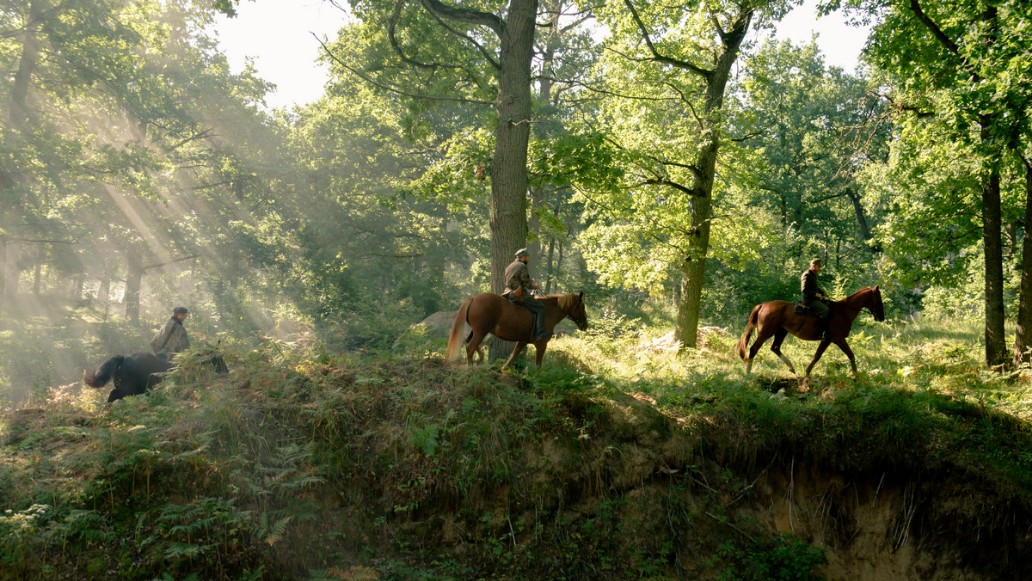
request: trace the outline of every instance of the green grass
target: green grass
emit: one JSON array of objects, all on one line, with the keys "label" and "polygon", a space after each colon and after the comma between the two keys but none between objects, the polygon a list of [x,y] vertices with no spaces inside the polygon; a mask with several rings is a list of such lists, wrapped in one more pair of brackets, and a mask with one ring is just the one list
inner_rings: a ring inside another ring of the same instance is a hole
[{"label": "green grass", "polygon": [[[331,353],[321,349],[295,350],[274,342],[225,350],[232,374],[218,378],[202,367],[185,366],[149,395],[103,405],[104,390],[50,389],[30,406],[0,415],[0,578],[42,579],[74,570],[83,578],[329,578],[372,571],[409,578],[527,577],[616,578],[640,577],[811,578],[826,560],[820,547],[774,530],[741,506],[758,494],[756,483],[766,471],[802,464],[852,480],[921,478],[972,483],[995,509],[971,505],[942,518],[943,530],[973,522],[987,523],[986,539],[1018,526],[993,510],[1025,515],[1032,504],[1032,442],[1028,369],[1004,376],[983,370],[975,325],[875,323],[861,316],[851,338],[861,376],[852,380],[844,354],[832,349],[816,368],[807,393],[770,350],[763,350],[748,378],[736,352],[739,330],[707,330],[698,348],[679,354],[664,328],[604,313],[590,332],[552,340],[543,367],[501,372],[495,366],[471,370],[441,364],[441,342],[418,332],[386,353]],[[784,352],[802,369],[816,345],[789,338]]]}]

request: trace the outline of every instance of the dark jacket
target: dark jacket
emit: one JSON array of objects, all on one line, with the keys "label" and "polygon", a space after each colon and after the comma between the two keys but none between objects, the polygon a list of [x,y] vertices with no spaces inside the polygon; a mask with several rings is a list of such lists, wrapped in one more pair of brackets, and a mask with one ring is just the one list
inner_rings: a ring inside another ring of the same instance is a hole
[{"label": "dark jacket", "polygon": [[823,297],[826,293],[817,285],[817,273],[810,269],[808,269],[801,274],[801,290],[803,302],[810,302]]}]

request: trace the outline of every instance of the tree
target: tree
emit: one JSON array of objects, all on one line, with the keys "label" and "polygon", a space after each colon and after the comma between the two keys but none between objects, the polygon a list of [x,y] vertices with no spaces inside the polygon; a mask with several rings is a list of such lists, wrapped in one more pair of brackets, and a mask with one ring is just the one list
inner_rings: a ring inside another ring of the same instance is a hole
[{"label": "tree", "polygon": [[[357,17],[386,32],[379,42],[386,42],[396,59],[390,70],[400,65],[409,77],[387,79],[382,65],[370,59],[360,65],[352,65],[341,55],[331,53],[336,61],[381,87],[433,100],[445,95],[477,102],[489,79],[497,86],[493,102],[495,111],[494,148],[490,167],[491,189],[491,287],[497,293],[504,289],[503,271],[515,250],[527,244],[527,154],[531,121],[531,73],[538,0],[510,0],[494,12],[456,6],[437,0],[423,0],[417,7],[404,0],[397,0],[388,12],[381,3],[353,2]],[[368,55],[386,58],[382,48],[374,47]]]},{"label": "tree", "polygon": [[868,52],[874,65],[892,75],[896,86],[894,100],[903,114],[913,116],[919,122],[940,124],[949,130],[951,140],[961,144],[970,144],[978,160],[982,246],[984,255],[986,364],[993,368],[1009,363],[1004,334],[1004,293],[1001,192],[1001,178],[1006,151],[1013,148],[1014,138],[1021,134],[1028,103],[1027,83],[1015,82],[1014,74],[1026,78],[1029,62],[1024,30],[1030,14],[1028,3],[1019,1],[987,2],[972,0],[948,6],[913,0],[861,0],[851,3],[867,13],[883,15],[883,21],[874,29]]},{"label": "tree", "polygon": [[734,160],[759,157],[759,163],[733,163],[735,176],[747,172],[755,190],[749,205],[766,207],[778,215],[784,228],[796,230],[805,246],[792,251],[798,257],[821,256],[834,265],[869,263],[878,248],[873,236],[870,212],[862,203],[863,186],[856,181],[856,171],[870,159],[883,159],[889,132],[883,117],[883,102],[867,89],[867,80],[826,66],[814,43],[796,48],[789,43],[768,42],[761,51],[746,60],[747,73],[740,85],[740,99],[731,103],[736,109],[732,120],[737,134],[746,137],[739,143],[752,154],[736,150]]},{"label": "tree", "polygon": [[[615,140],[633,165],[628,168],[628,191],[614,195],[598,192],[593,204],[609,216],[587,236],[595,242],[595,267],[604,269],[607,261],[620,270],[625,263],[621,256],[640,259],[653,282],[667,278],[671,262],[680,278],[676,332],[683,348],[695,347],[714,209],[714,186],[720,148],[727,135],[724,103],[732,68],[738,59],[754,18],[775,15],[784,8],[775,3],[743,1],[702,3],[697,10],[687,11],[681,6],[628,0],[610,3],[599,16],[613,34],[603,76],[613,81],[606,91],[611,96],[605,123],[615,128]],[[635,240],[652,239],[661,253],[631,248],[617,239],[630,236]]]},{"label": "tree", "polygon": [[[3,37],[20,41],[0,54],[14,58],[23,72],[10,86],[0,84],[11,97],[3,146],[3,174],[16,177],[0,193],[15,203],[2,205],[0,228],[27,238],[30,233],[58,232],[79,243],[80,269],[104,268],[98,278],[110,280],[109,268],[120,262],[128,272],[127,317],[139,317],[137,291],[144,272],[197,254],[212,256],[210,244],[225,223],[212,201],[226,199],[226,187],[213,187],[213,176],[227,163],[226,141],[219,136],[219,123],[239,122],[234,130],[244,133],[266,121],[255,115],[253,104],[266,88],[247,73],[237,77],[230,75],[224,59],[212,50],[213,43],[199,32],[212,16],[208,2],[136,0],[132,2],[34,0],[28,7],[18,3],[2,12],[23,34]],[[36,272],[41,273],[44,259],[56,268],[70,262],[51,253],[37,257]],[[170,277],[178,274],[179,266],[165,270]],[[240,207],[230,209],[233,216],[242,214]],[[211,196],[193,194],[219,191]],[[33,53],[51,58],[32,58]]]}]

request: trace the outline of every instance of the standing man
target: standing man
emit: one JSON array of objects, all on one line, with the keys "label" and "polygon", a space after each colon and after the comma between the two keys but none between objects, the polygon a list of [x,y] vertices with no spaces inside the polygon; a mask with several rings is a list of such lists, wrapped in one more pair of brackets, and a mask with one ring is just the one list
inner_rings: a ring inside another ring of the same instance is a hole
[{"label": "standing man", "polygon": [[163,357],[170,361],[175,354],[189,348],[189,340],[183,322],[188,317],[188,309],[182,306],[173,308],[173,315],[159,330],[150,343],[151,348],[155,355]]},{"label": "standing man", "polygon": [[528,264],[529,260],[529,254],[526,248],[516,251],[515,259],[505,270],[506,289],[503,294],[515,303],[531,310],[534,315],[534,322],[531,334],[532,341],[537,341],[547,337],[544,327],[545,305],[532,296],[531,291],[540,287],[536,281],[530,276]]},{"label": "standing man", "polygon": [[826,329],[827,319],[830,313],[830,307],[825,303],[826,293],[818,286],[817,279],[818,274],[822,268],[822,261],[819,259],[812,259],[808,269],[801,274],[801,283],[802,303],[806,306],[811,308],[818,316],[818,326],[821,338],[823,338]]}]

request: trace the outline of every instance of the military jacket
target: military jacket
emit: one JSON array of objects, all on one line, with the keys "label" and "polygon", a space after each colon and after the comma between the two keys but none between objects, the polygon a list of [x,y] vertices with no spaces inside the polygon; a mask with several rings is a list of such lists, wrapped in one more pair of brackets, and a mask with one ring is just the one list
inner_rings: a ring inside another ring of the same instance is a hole
[{"label": "military jacket", "polygon": [[162,326],[151,341],[150,345],[154,354],[164,353],[177,353],[189,348],[189,341],[185,327],[182,324],[176,317],[172,317]]},{"label": "military jacket", "polygon": [[525,296],[529,296],[531,291],[534,287],[533,281],[529,273],[528,265],[517,259],[507,266],[505,273],[505,286],[507,291],[514,291],[518,288],[523,288]]}]

